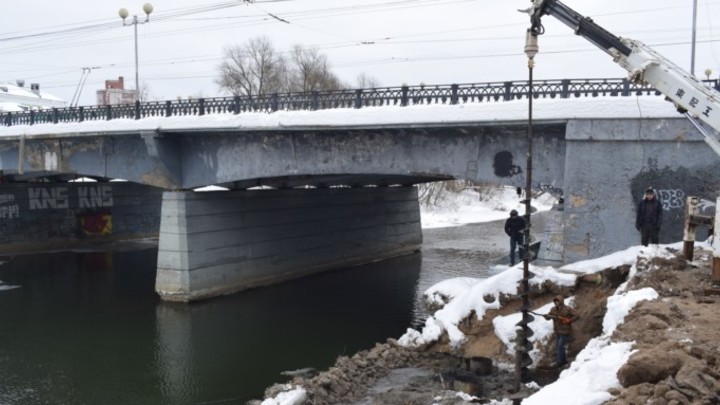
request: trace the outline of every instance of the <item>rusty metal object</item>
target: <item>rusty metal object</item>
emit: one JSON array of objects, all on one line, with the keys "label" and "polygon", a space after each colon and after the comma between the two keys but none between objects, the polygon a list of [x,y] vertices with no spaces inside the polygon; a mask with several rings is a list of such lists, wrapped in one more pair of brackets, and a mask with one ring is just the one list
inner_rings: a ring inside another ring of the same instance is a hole
[{"label": "rusty metal object", "polygon": [[693,261],[694,257],[694,241],[684,241],[683,248],[683,254],[686,260],[691,261]]}]

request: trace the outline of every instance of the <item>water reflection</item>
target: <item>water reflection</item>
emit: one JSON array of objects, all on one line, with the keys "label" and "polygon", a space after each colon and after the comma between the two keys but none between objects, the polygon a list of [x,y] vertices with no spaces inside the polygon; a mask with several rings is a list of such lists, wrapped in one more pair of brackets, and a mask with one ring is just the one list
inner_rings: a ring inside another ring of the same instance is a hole
[{"label": "water reflection", "polygon": [[339,354],[351,354],[392,336],[399,336],[411,322],[422,258],[419,254],[318,275],[268,288],[259,289],[191,305],[161,303],[154,293],[154,272],[157,250],[107,253],[61,253],[16,257],[0,268],[0,279],[22,288],[0,293],[0,396],[0,403],[86,403],[125,404],[129,403],[184,404],[218,401],[243,401],[261,396],[265,387],[282,380],[281,371],[307,367],[326,368]]},{"label": "water reflection", "polygon": [[260,397],[267,386],[284,380],[280,372],[310,367],[325,370],[338,356],[369,348],[389,337],[400,337],[408,326],[423,323],[426,316],[419,296],[432,285],[451,276],[484,277],[493,274],[492,265],[505,254],[507,242],[500,222],[424,231],[423,253],[321,274],[271,287],[253,290],[190,305],[162,303],[154,292],[157,249],[107,252],[61,253],[1,258],[0,281],[22,287],[0,292],[0,404],[164,404],[237,403]]}]

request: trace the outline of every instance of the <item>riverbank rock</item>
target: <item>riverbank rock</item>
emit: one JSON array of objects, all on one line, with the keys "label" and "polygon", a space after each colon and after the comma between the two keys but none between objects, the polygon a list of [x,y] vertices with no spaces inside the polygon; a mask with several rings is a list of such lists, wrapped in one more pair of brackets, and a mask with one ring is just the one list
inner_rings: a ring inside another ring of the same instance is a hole
[{"label": "riverbank rock", "polygon": [[620,368],[617,375],[620,382],[624,387],[628,387],[644,383],[656,384],[670,376],[675,376],[682,366],[683,360],[674,352],[667,352],[667,348],[663,347],[657,347],[639,351],[631,356],[627,363]]}]

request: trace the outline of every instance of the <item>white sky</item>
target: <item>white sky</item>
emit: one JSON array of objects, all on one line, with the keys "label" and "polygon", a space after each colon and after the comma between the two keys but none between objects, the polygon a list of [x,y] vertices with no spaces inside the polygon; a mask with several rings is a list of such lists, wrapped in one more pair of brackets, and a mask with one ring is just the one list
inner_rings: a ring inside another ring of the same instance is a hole
[{"label": "white sky", "polygon": [[[238,0],[154,0],[150,23],[138,26],[141,82],[148,82],[153,98],[173,99],[179,96],[208,97],[223,95],[214,81],[224,46],[241,43],[255,35],[266,35],[283,51],[298,43],[316,46],[328,56],[335,72],[346,82],[354,84],[357,74],[364,72],[378,79],[383,86],[522,80],[527,78],[526,60],[523,52],[525,29],[529,26],[528,16],[515,10],[530,6],[530,0],[260,0],[253,6]],[[95,104],[95,90],[102,88],[104,80],[123,75],[129,87],[134,87],[133,27],[123,27],[116,11],[125,6],[132,14],[142,14],[143,0],[27,0],[19,1],[3,0],[4,6],[0,14],[0,82],[13,82],[17,79],[41,83],[41,88],[69,101],[77,87],[82,67],[95,66],[83,90],[80,105]],[[689,70],[692,14],[692,0],[566,0],[565,4],[588,16],[614,34],[640,40]],[[541,39],[535,74],[536,79],[622,77],[626,74],[602,52],[550,16],[543,20],[547,33]],[[720,69],[720,36],[720,0],[699,0],[696,74],[703,77],[704,68],[712,68],[716,78]],[[99,23],[110,25],[94,31],[19,39],[9,38]],[[170,13],[212,5],[234,3],[238,6],[175,18],[164,18]],[[269,12],[291,22],[286,24],[269,17]]]}]

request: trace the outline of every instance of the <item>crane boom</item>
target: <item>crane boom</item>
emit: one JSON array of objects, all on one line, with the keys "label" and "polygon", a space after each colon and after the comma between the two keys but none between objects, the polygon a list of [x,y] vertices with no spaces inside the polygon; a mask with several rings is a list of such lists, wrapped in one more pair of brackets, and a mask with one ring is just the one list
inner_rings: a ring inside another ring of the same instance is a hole
[{"label": "crane boom", "polygon": [[540,35],[545,32],[540,19],[545,15],[553,16],[574,30],[576,34],[586,39],[613,57],[613,61],[628,71],[630,80],[643,84],[648,84],[671,100],[681,112],[685,114],[702,133],[707,143],[720,155],[720,142],[715,135],[705,130],[697,120],[703,121],[716,131],[720,131],[720,93],[704,84],[671,61],[640,41],[617,37],[595,23],[592,19],[581,15],[558,0],[532,0],[533,5],[528,11],[531,16],[531,34]]}]

